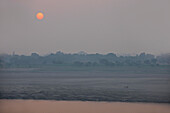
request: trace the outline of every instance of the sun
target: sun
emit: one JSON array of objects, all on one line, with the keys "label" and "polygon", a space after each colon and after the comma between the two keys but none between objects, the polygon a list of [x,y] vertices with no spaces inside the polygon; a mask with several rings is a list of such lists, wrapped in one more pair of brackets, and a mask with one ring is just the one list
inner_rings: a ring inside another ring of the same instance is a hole
[{"label": "sun", "polygon": [[44,14],[42,12],[38,12],[36,15],[36,17],[38,20],[42,20],[44,18]]}]

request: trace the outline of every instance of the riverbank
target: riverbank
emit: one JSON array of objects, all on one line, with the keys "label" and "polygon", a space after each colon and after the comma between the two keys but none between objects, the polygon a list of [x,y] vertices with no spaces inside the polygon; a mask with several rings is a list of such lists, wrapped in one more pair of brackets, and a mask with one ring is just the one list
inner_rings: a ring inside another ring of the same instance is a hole
[{"label": "riverbank", "polygon": [[94,102],[70,101],[61,101],[41,100],[14,100],[8,99],[10,100],[5,99],[1,99],[3,100],[0,100],[0,113],[169,113],[170,111],[170,104],[166,104],[150,103],[134,103],[116,102]]}]

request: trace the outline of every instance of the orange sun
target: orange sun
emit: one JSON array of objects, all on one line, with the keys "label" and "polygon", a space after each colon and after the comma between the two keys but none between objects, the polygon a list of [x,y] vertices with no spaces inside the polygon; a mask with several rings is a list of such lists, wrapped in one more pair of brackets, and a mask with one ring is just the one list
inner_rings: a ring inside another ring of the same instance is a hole
[{"label": "orange sun", "polygon": [[42,20],[44,18],[44,14],[42,12],[38,12],[36,15],[36,17],[38,20]]}]

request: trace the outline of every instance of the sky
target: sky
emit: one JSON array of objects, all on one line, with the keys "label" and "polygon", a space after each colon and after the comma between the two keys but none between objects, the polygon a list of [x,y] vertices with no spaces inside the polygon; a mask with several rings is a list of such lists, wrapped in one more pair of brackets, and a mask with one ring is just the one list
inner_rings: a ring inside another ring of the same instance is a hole
[{"label": "sky", "polygon": [[[104,54],[107,53],[130,54],[137,54],[143,52],[155,54],[170,53],[170,0],[0,0],[0,54],[5,53],[12,54],[13,51],[17,54],[25,54],[27,55],[35,52],[43,55],[44,54],[54,53],[58,51],[62,51],[66,53],[75,53],[80,51],[84,51],[88,53],[100,53]],[[40,20],[36,19],[36,15],[39,11],[44,13],[44,19]]]}]

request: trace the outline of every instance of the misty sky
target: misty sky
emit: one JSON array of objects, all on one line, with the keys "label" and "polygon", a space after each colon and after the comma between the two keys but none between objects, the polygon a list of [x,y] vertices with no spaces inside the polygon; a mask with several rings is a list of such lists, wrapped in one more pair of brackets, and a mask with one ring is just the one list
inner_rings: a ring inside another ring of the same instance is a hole
[{"label": "misty sky", "polygon": [[[0,53],[10,53],[10,54],[14,51],[18,54],[29,54],[33,52],[36,52],[40,54],[47,54],[52,52],[61,51],[68,53],[83,51],[90,53],[107,53],[111,52],[123,54],[124,53],[137,53],[144,52],[156,54],[166,53],[170,53],[170,0],[0,0]],[[42,21],[36,20],[36,13],[41,10],[44,13],[45,17]]]}]

